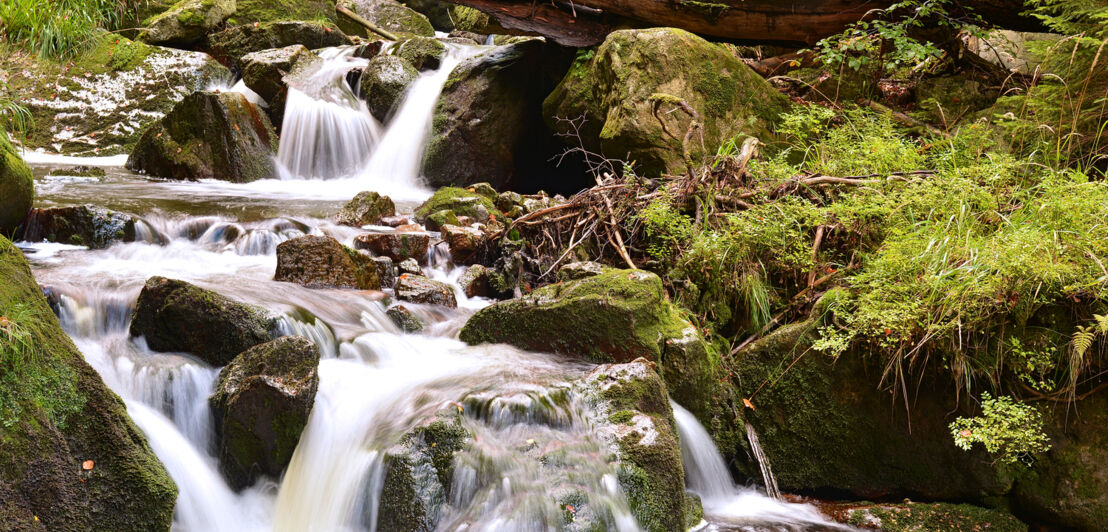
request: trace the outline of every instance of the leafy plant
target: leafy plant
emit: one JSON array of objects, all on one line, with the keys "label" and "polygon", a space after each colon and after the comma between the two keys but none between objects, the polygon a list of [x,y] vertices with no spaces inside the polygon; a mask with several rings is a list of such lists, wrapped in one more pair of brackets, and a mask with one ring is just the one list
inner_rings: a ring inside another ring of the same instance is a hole
[{"label": "leafy plant", "polygon": [[137,0],[5,0],[0,6],[0,32],[9,42],[25,48],[45,58],[63,59],[71,57],[86,48],[97,33],[103,29],[116,30]]},{"label": "leafy plant", "polygon": [[949,426],[955,445],[964,450],[969,450],[976,444],[981,444],[985,449],[1003,463],[1012,464],[1019,462],[1029,465],[1034,454],[1048,451],[1051,447],[1048,438],[1043,429],[1043,420],[1041,414],[1031,406],[1006,397],[994,398],[986,391],[982,396],[982,415],[969,418],[960,417]]}]

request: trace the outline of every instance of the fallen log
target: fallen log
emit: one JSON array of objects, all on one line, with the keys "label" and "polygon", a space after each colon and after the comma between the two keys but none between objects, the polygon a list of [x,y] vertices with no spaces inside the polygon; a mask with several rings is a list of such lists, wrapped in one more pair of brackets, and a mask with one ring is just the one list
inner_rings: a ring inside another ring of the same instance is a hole
[{"label": "fallen log", "polygon": [[[893,4],[892,0],[688,0],[565,0],[552,1],[524,0],[450,0],[454,3],[475,8],[490,15],[504,28],[543,35],[563,45],[581,47],[599,44],[612,30],[628,27],[678,27],[717,40],[789,44],[810,46],[824,37],[837,33],[869,12]],[[987,22],[996,26],[1023,31],[1041,30],[1040,22],[1021,15],[1024,10],[1023,0],[976,0],[962,3]]]}]

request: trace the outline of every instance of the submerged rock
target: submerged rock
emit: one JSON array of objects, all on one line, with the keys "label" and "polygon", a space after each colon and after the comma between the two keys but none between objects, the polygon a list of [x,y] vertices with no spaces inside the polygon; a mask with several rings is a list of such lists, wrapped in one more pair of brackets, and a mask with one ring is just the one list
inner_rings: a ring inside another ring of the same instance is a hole
[{"label": "submerged rock", "polygon": [[161,352],[183,352],[192,354],[214,366],[224,366],[241,352],[271,339],[272,322],[261,308],[236,301],[213,291],[201,288],[186,282],[156,276],[148,279],[138,297],[130,325],[130,334],[134,337],[144,337],[149,348]]},{"label": "submerged rock", "polygon": [[[752,135],[768,143],[773,139],[768,127],[788,105],[788,101],[765,80],[721,45],[714,44],[683,30],[672,28],[639,29],[612,32],[594,53],[581,53],[562,81],[544,101],[543,111],[548,126],[557,132],[569,132],[556,118],[570,119],[585,116],[580,132],[586,149],[636,162],[644,175],[654,176],[663,172],[683,173],[685,169],[680,141],[666,135],[652,111],[656,95],[666,95],[684,100],[700,115],[704,147],[713,150],[725,140],[741,135]],[[666,118],[668,130],[681,139],[691,120],[678,111]],[[706,155],[696,142],[691,150],[694,158]],[[664,113],[674,106],[663,103]]]},{"label": "submerged rock", "polygon": [[[177,488],[129,416],[126,405],[107,386],[70,339],[49,306],[21,251],[0,235],[0,310],[10,321],[0,329],[28,335],[30,351],[11,351],[16,348],[0,340],[4,363],[0,370],[0,423],[4,427],[0,439],[0,509],[6,530],[127,531],[170,530],[177,498]],[[18,306],[26,312],[7,313]],[[14,364],[13,356],[22,357],[22,361]]]},{"label": "submerged rock", "polygon": [[280,20],[256,24],[240,25],[208,36],[208,47],[214,58],[236,71],[242,71],[244,64],[242,58],[250,53],[302,44],[310,50],[352,44],[350,38],[331,22],[316,20]]},{"label": "submerged rock", "polygon": [[319,383],[317,368],[320,358],[319,348],[306,338],[299,336],[287,336],[253,347],[236,356],[220,373],[214,394],[209,399],[213,415],[221,470],[232,488],[239,490],[252,484],[262,475],[278,480],[291,459],[312,408]]},{"label": "submerged rock", "polygon": [[91,205],[83,206],[44,208],[32,209],[25,221],[22,239],[33,242],[45,241],[84,246],[94,249],[105,248],[116,242],[130,242],[135,240],[136,219],[130,215],[116,212]]},{"label": "submerged rock", "polygon": [[[454,220],[457,221],[456,216],[468,216],[479,222],[487,222],[491,215],[501,219],[504,215],[497,209],[492,199],[467,189],[455,187],[443,187],[438,190],[416,210],[415,217],[417,221],[424,222],[434,213],[438,213],[442,211],[451,211],[455,216]],[[444,220],[449,221],[448,217]]]},{"label": "submerged rock", "polygon": [[107,174],[104,169],[100,167],[88,166],[83,165],[61,169],[55,169],[50,171],[49,176],[83,177],[103,177]]},{"label": "submerged rock", "polygon": [[442,413],[404,434],[400,442],[385,451],[384,464],[386,469],[377,514],[377,529],[400,532],[434,530],[439,521],[442,508],[447,501],[451,488],[455,454],[463,449],[473,436],[461,425],[460,416]]},{"label": "submerged rock", "polygon": [[404,233],[368,233],[357,236],[354,240],[354,248],[368,250],[376,255],[388,257],[395,261],[400,262],[410,259],[414,259],[420,262],[425,260],[430,244],[430,236],[426,233],[417,233],[408,232]]},{"label": "submerged rock", "polygon": [[288,91],[288,86],[284,79],[299,62],[313,60],[317,57],[300,43],[282,48],[261,51],[248,54],[242,57],[242,79],[246,86],[260,96],[267,104],[267,112],[273,124],[279,128],[283,121],[284,112]]},{"label": "submerged rock", "polygon": [[445,45],[434,38],[426,37],[416,37],[398,43],[392,53],[397,57],[406,61],[419,71],[435,70],[439,68],[446,51]]},{"label": "submerged rock", "polygon": [[11,144],[6,133],[0,130],[0,235],[12,235],[20,225],[33,205],[35,193],[32,172]]},{"label": "submerged rock", "polygon": [[139,35],[140,39],[151,44],[183,47],[191,45],[203,39],[207,34],[220,27],[225,20],[235,12],[235,0],[180,0],[167,10],[145,21],[146,29]]},{"label": "submerged rock", "polygon": [[381,287],[376,264],[371,257],[343,245],[333,238],[321,236],[308,235],[292,239],[277,245],[277,264],[275,280],[297,283],[312,288],[347,288],[367,290],[377,290]]},{"label": "submerged rock", "polygon": [[370,191],[364,191],[359,193],[349,202],[344,206],[337,216],[336,221],[340,224],[358,227],[369,225],[375,225],[381,222],[381,218],[395,216],[395,206],[392,200],[387,196],[382,196],[376,192]]},{"label": "submerged rock", "polygon": [[398,280],[395,290],[396,297],[401,300],[419,303],[439,305],[453,308],[457,307],[456,298],[452,287],[447,284],[429,279],[420,275],[402,274]]},{"label": "submerged rock", "polygon": [[400,104],[403,95],[408,88],[419,76],[418,72],[408,61],[393,55],[379,55],[371,59],[363,71],[359,82],[362,95],[374,117],[381,121],[385,121]]},{"label": "submerged rock", "polygon": [[413,333],[422,331],[424,327],[424,323],[409,309],[403,305],[398,304],[389,307],[386,311],[386,315],[402,330],[409,333]]},{"label": "submerged rock", "polygon": [[352,9],[358,14],[383,29],[397,34],[401,37],[420,36],[430,37],[434,35],[434,29],[427,17],[394,0],[352,0]]},{"label": "submerged rock", "polygon": [[126,166],[130,170],[164,178],[183,180],[216,179],[239,183],[244,183],[262,179],[276,178],[276,168],[273,160],[277,145],[276,134],[267,116],[239,93],[197,92],[184,99],[165,117],[146,131],[127,160]]}]

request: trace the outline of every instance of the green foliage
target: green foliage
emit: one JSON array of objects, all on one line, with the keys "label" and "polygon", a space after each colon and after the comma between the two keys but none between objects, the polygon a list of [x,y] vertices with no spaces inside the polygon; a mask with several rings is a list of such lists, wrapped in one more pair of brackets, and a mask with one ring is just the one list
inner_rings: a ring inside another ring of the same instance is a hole
[{"label": "green foliage", "polygon": [[949,426],[956,446],[967,451],[979,442],[987,451],[1003,463],[1013,464],[1019,462],[1030,464],[1033,455],[1048,451],[1050,447],[1049,440],[1043,429],[1043,420],[1041,414],[1031,406],[1006,397],[993,398],[987,391],[982,396],[982,415],[970,418],[960,417]]},{"label": "green foliage", "polygon": [[80,409],[83,402],[73,384],[77,377],[70,367],[48,360],[43,351],[41,340],[36,333],[35,323],[42,319],[27,304],[10,302],[0,308],[0,391],[0,425],[10,427],[27,418],[25,414],[28,408],[38,408],[49,414],[53,423],[63,426],[68,415]]},{"label": "green foliage", "polygon": [[0,366],[9,371],[18,371],[27,364],[37,363],[40,355],[40,349],[30,333],[23,324],[31,317],[31,313],[26,305],[20,304],[14,304],[0,313]]},{"label": "green foliage", "polygon": [[692,221],[687,217],[681,214],[672,204],[672,199],[664,196],[649,204],[638,216],[638,220],[643,226],[647,248],[647,253],[654,258],[664,263],[670,263],[692,237],[693,233]]},{"label": "green foliage", "polygon": [[104,29],[116,30],[136,0],[5,0],[0,6],[0,32],[9,42],[25,48],[45,58],[65,59],[74,56],[89,46],[95,35]]},{"label": "green foliage", "polygon": [[8,96],[9,90],[6,83],[0,82],[0,134],[7,131],[25,133],[33,127],[34,121],[30,111],[23,105],[13,100]]}]

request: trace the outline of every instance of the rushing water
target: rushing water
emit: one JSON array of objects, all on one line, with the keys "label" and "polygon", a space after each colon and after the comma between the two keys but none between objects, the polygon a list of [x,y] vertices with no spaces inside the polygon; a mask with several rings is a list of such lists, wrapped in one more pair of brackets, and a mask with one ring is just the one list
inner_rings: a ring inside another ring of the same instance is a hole
[{"label": "rushing water", "polygon": [[[599,419],[571,384],[591,370],[588,365],[502,346],[466,346],[454,338],[468,315],[489,302],[467,298],[455,284],[461,272],[441,250],[431,250],[427,274],[455,285],[459,309],[411,305],[429,325],[424,334],[404,334],[386,317],[384,294],[363,291],[315,290],[272,280],[278,243],[305,234],[329,235],[349,245],[360,231],[326,222],[342,201],[367,188],[397,196],[406,211],[429,193],[419,184],[419,164],[435,102],[450,69],[473,50],[452,48],[439,71],[426,73],[415,83],[384,133],[342,80],[346,71],[363,63],[342,50],[330,51],[306,84],[290,92],[279,157],[288,179],[240,185],[219,182],[173,183],[150,181],[111,167],[107,179],[38,178],[39,207],[90,202],[142,216],[140,239],[98,250],[56,244],[23,243],[39,281],[51,291],[63,326],[110,388],[117,393],[180,489],[174,525],[180,531],[378,530],[385,455],[404,433],[447,407],[463,409],[462,423],[476,438],[457,455],[450,487],[429,483],[423,496],[440,530],[544,531],[563,528],[564,509],[556,500],[570,491],[587,501],[594,521],[611,530],[638,531],[594,423]],[[208,403],[220,370],[184,354],[154,352],[128,334],[129,319],[142,284],[153,275],[182,279],[267,309],[277,317],[280,333],[305,335],[321,348],[320,387],[305,430],[283,479],[262,481],[236,494],[220,476]],[[689,486],[703,497],[709,522],[726,529],[819,527],[823,519],[809,506],[783,503],[734,485],[709,436],[690,414],[675,404]],[[37,164],[71,164],[38,156]],[[119,165],[115,159],[94,162]]]}]

